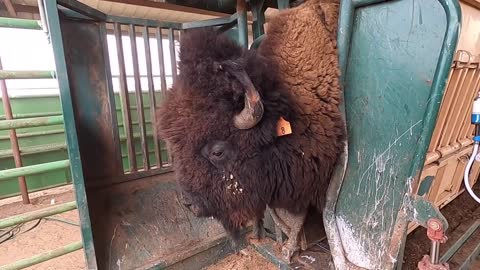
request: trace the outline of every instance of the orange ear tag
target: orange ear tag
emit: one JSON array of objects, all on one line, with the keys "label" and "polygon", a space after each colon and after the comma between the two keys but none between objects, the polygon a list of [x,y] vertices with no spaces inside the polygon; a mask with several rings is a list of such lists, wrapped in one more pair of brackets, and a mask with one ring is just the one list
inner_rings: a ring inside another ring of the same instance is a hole
[{"label": "orange ear tag", "polygon": [[291,127],[290,122],[286,121],[283,117],[280,117],[279,121],[277,123],[277,136],[283,136],[288,135],[292,133],[292,131]]}]

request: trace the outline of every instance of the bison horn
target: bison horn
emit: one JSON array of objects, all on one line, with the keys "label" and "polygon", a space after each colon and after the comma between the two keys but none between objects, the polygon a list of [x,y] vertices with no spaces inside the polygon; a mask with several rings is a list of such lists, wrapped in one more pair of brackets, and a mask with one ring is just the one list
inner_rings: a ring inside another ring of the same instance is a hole
[{"label": "bison horn", "polygon": [[264,110],[263,104],[259,93],[255,88],[252,82],[246,72],[242,69],[233,68],[231,64],[237,65],[239,65],[233,62],[225,65],[231,75],[232,74],[245,88],[244,107],[242,111],[234,117],[234,126],[239,129],[249,129],[253,127],[260,122],[263,116]]}]

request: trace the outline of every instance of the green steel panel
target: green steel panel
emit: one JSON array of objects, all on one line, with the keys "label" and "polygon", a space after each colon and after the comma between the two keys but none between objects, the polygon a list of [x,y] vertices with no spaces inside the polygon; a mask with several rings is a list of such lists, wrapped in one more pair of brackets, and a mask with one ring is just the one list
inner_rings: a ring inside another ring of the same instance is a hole
[{"label": "green steel panel", "polygon": [[89,269],[97,269],[90,218],[86,194],[80,153],[77,135],[77,128],[75,122],[75,115],[72,102],[72,97],[70,92],[69,79],[67,72],[67,68],[59,17],[56,0],[44,1],[45,7],[45,13],[47,17],[48,28],[50,32],[50,37],[52,42],[54,54],[56,70],[60,92],[60,96],[64,120],[64,126],[66,133],[66,140],[68,147],[68,154],[70,162],[70,166],[75,188],[76,200],[81,221],[82,241],[86,258],[86,267]]},{"label": "green steel panel", "polygon": [[[417,178],[422,167],[429,141],[431,137],[459,33],[460,13],[458,2],[451,0],[421,0],[386,1],[372,0],[358,1],[344,0],[341,5],[340,29],[338,39],[342,80],[344,84],[348,141],[348,154],[343,156],[348,159],[348,166],[342,161],[329,188],[327,203],[324,217],[328,236],[337,269],[394,269],[402,258],[397,258],[405,237],[409,204],[408,195],[413,179]],[[436,212],[425,208],[425,214]]]}]

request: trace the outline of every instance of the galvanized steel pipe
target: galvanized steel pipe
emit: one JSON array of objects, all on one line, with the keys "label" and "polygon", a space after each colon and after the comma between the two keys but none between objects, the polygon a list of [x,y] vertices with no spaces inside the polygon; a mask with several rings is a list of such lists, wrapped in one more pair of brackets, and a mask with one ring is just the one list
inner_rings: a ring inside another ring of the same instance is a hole
[{"label": "galvanized steel pipe", "polygon": [[42,173],[63,168],[67,168],[70,164],[70,160],[60,160],[62,161],[57,161],[39,164],[17,168],[9,169],[0,171],[0,180],[16,177]]},{"label": "galvanized steel pipe", "polygon": [[83,246],[81,241],[78,241],[48,252],[28,258],[17,261],[8,265],[0,266],[0,270],[15,270],[22,269],[60,256],[82,249]]},{"label": "galvanized steel pipe", "polygon": [[71,201],[73,202],[69,202],[50,207],[18,215],[10,217],[0,220],[0,229],[2,229],[23,223],[53,215],[70,211],[77,208],[77,205],[75,201]]},{"label": "galvanized steel pipe", "polygon": [[0,17],[0,27],[7,28],[29,29],[32,30],[42,30],[42,26],[40,21],[36,20],[21,19],[4,17]]},{"label": "galvanized steel pipe", "polygon": [[61,115],[57,116],[42,117],[34,118],[26,118],[22,119],[6,120],[0,121],[0,130],[14,129],[32,127],[55,125],[63,124],[63,117],[64,116]]},{"label": "galvanized steel pipe", "polygon": [[239,38],[239,42],[243,47],[247,48],[248,46],[248,37],[247,18],[247,14],[246,1],[244,0],[237,0],[236,11],[237,9],[237,22]]},{"label": "galvanized steel pipe", "polygon": [[55,71],[13,71],[4,70],[0,71],[0,79],[54,79],[56,78],[55,73]]}]

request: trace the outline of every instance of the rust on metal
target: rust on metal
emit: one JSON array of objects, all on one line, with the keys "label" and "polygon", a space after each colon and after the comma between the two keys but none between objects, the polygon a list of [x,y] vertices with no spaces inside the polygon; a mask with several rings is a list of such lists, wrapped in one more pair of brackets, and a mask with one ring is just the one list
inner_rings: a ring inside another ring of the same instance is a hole
[{"label": "rust on metal", "polygon": [[441,221],[435,218],[432,218],[428,220],[427,225],[427,234],[428,238],[432,241],[437,241],[442,243],[446,242],[446,238]]},{"label": "rust on metal", "polygon": [[17,17],[17,13],[15,9],[13,4],[12,4],[11,0],[3,0],[4,4],[7,9],[8,13],[14,18],[16,18]]},{"label": "rust on metal", "polygon": [[141,147],[143,162],[143,168],[146,170],[150,169],[150,165],[149,158],[147,141],[146,132],[146,126],[145,121],[143,101],[141,84],[140,77],[139,65],[137,49],[136,41],[135,26],[132,24],[130,24],[128,29],[130,38],[132,58],[134,75],[135,87],[135,93],[137,110],[140,133]]},{"label": "rust on metal", "polygon": [[161,151],[158,139],[158,135],[157,130],[155,127],[156,119],[156,113],[155,115],[156,107],[156,101],[154,85],[152,67],[152,60],[150,46],[150,41],[149,30],[146,25],[143,29],[143,36],[145,49],[145,53],[147,69],[148,88],[150,104],[150,110],[152,125],[154,144],[154,150],[156,161],[157,168],[161,168],[162,164]]},{"label": "rust on metal", "polygon": [[129,96],[126,75],[123,45],[122,41],[121,26],[119,23],[114,23],[114,33],[116,41],[117,55],[119,66],[120,97],[121,98],[124,127],[126,137],[128,153],[128,157],[130,166],[130,171],[134,172],[137,171],[137,164],[136,160],[134,138],[133,134],[132,121]]},{"label": "rust on metal", "polygon": [[[16,133],[16,129],[9,129],[9,135],[11,144],[12,152],[16,168],[20,168],[23,167],[20,150]],[[5,114],[5,120],[13,120],[13,115],[10,101],[6,84],[5,80],[0,80],[0,85],[2,97],[2,101]],[[23,204],[30,204],[30,202],[27,185],[25,176],[19,176],[18,178],[19,188],[21,193]],[[3,70],[2,62],[0,57],[0,70]]]}]

